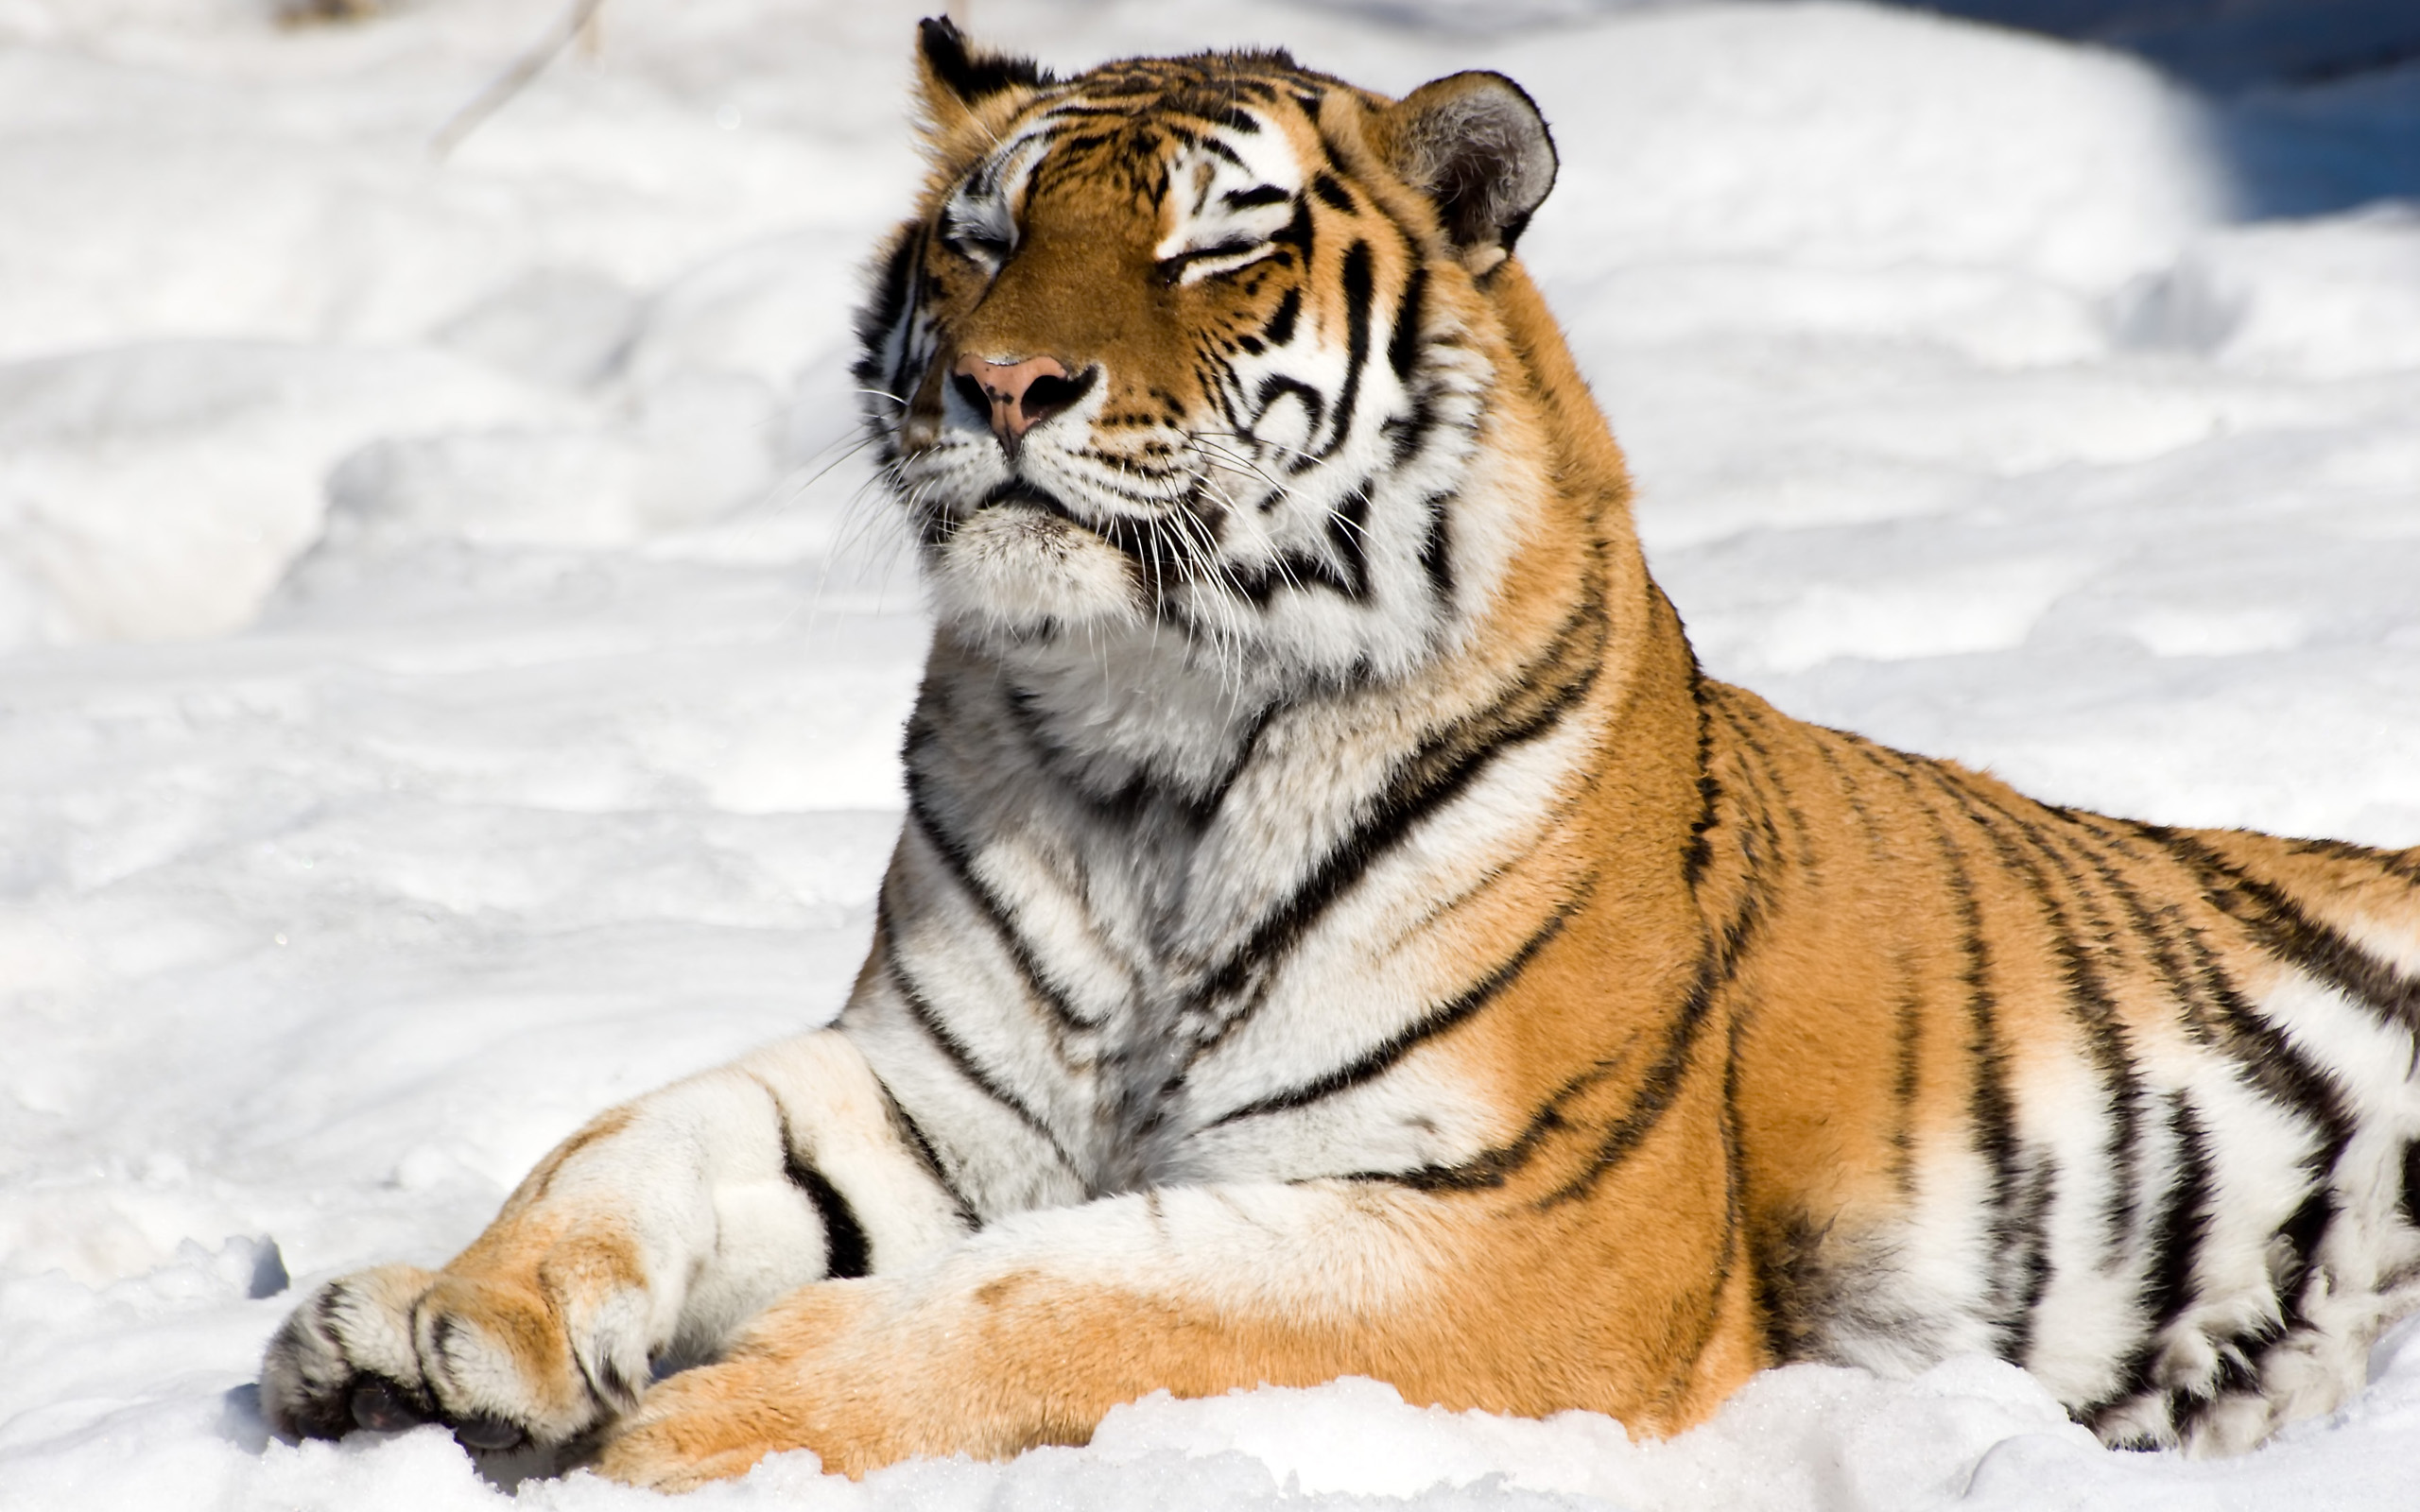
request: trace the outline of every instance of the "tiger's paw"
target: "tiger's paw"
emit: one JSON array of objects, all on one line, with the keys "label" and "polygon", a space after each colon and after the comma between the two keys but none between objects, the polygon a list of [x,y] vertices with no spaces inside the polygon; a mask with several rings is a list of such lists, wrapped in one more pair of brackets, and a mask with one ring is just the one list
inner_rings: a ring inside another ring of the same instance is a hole
[{"label": "tiger's paw", "polygon": [[827,1435],[810,1418],[796,1381],[776,1380],[756,1362],[735,1362],[690,1369],[660,1384],[637,1415],[616,1426],[596,1455],[594,1468],[609,1478],[633,1486],[666,1491],[685,1491],[714,1481],[744,1475],[766,1455],[803,1449],[817,1450],[826,1469],[860,1475],[868,1466],[852,1466],[847,1456],[835,1456]]},{"label": "tiger's paw", "polygon": [[562,1449],[634,1407],[649,1378],[647,1293],[571,1256],[551,1252],[524,1277],[434,1272],[391,1265],[339,1278],[319,1288],[288,1317],[265,1350],[261,1382],[261,1409],[271,1430],[287,1438],[337,1438],[354,1430],[394,1431],[435,1420],[449,1426],[465,1448],[483,1453]]},{"label": "tiger's paw", "polygon": [[766,1455],[800,1450],[814,1451],[825,1471],[854,1477],[918,1453],[952,1452],[969,1446],[909,1428],[918,1394],[910,1383],[939,1374],[939,1362],[924,1355],[908,1338],[872,1332],[867,1325],[882,1282],[849,1280],[804,1286],[769,1309],[718,1362],[678,1373],[656,1385],[638,1411],[614,1426],[596,1452],[594,1468],[609,1478],[659,1490],[682,1490],[745,1474]]}]

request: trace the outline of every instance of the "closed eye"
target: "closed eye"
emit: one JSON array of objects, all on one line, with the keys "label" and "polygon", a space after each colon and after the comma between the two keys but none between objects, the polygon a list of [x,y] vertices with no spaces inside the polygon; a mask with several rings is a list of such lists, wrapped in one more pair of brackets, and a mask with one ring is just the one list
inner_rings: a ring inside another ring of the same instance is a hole
[{"label": "closed eye", "polygon": [[1006,262],[1012,246],[1007,239],[988,232],[955,228],[942,239],[945,246],[961,256],[994,269]]},{"label": "closed eye", "polygon": [[1274,243],[1264,239],[1240,238],[1224,241],[1203,248],[1188,249],[1158,262],[1157,270],[1164,283],[1171,284],[1191,284],[1206,278],[1230,273],[1261,260],[1273,250]]},{"label": "closed eye", "polygon": [[942,242],[952,251],[996,272],[1013,251],[1015,244],[1015,225],[1007,206],[992,193],[962,189],[946,207],[942,224]]}]

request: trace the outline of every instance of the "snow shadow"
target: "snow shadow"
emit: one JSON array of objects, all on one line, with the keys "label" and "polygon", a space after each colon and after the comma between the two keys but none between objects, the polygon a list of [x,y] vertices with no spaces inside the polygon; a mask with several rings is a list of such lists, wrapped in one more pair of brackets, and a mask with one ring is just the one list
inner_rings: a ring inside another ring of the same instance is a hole
[{"label": "snow shadow", "polygon": [[2213,149],[2232,178],[2238,213],[2249,219],[2316,216],[2391,199],[2420,199],[2420,5],[2411,0],[1901,0],[1916,9],[2130,51],[2202,96],[2209,108]]}]

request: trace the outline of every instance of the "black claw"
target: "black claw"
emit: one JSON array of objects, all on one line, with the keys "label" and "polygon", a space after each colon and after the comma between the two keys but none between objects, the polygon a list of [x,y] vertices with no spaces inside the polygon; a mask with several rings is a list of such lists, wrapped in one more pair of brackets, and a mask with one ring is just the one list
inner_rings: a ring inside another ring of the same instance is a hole
[{"label": "black claw", "polygon": [[350,1395],[350,1408],[354,1423],[363,1429],[377,1432],[393,1432],[414,1427],[426,1419],[406,1394],[388,1382],[372,1379],[355,1384]]},{"label": "black claw", "polygon": [[527,1435],[519,1426],[504,1419],[486,1417],[466,1418],[455,1426],[455,1437],[464,1448],[477,1452],[493,1452],[516,1448],[527,1440]]}]

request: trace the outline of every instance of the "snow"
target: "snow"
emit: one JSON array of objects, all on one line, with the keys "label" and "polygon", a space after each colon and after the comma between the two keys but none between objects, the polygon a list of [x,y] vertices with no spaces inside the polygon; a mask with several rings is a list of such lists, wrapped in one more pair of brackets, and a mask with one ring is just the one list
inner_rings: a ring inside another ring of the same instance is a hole
[{"label": "snow", "polygon": [[[416,0],[354,26],[277,27],[272,0],[0,0],[0,1507],[486,1507],[502,1503],[441,1431],[297,1448],[267,1443],[241,1392],[296,1285],[380,1259],[442,1260],[540,1153],[594,1108],[832,1013],[855,970],[899,803],[893,756],[925,635],[911,574],[855,457],[844,351],[856,266],[918,171],[903,118],[911,7],[821,0],[614,0],[598,36],[438,163],[428,139],[555,14],[553,0]],[[2119,55],[1857,5],[1630,6],[1529,0],[1496,31],[1443,4],[977,0],[979,30],[1058,61],[1256,40],[1382,89],[1492,65],[1530,86],[1557,128],[1564,177],[1524,244],[1634,461],[1650,553],[1710,664],[1802,714],[1991,766],[2046,797],[2162,818],[2420,842],[2420,213],[2344,197],[2420,151],[2420,71],[2209,103]],[[1120,1409],[1086,1450],[902,1467],[852,1485],[782,1458],[700,1506],[1925,1508],[2407,1506],[2420,1437],[2420,1332],[2382,1343],[2360,1400],[2230,1463],[2102,1452],[2018,1371],[1962,1359],[1910,1383],[1806,1366],[1763,1376],[1702,1431],[1651,1445],[1584,1414],[1540,1423],[1409,1408],[1369,1382]],[[581,1477],[523,1485],[521,1502],[586,1512],[649,1499]],[[2255,219],[2299,163],[2327,215]]]}]

